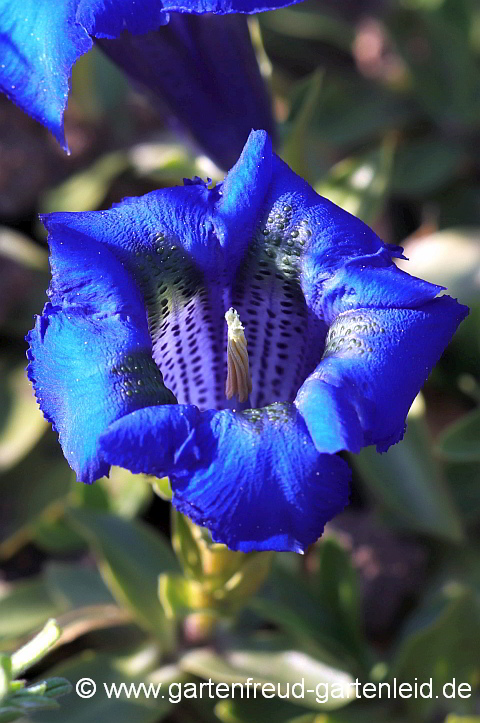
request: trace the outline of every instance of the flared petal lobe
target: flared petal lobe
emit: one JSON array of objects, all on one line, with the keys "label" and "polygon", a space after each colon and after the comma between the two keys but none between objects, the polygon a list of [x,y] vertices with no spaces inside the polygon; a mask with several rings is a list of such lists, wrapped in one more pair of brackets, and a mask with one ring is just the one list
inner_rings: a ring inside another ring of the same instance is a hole
[{"label": "flared petal lobe", "polygon": [[[380,453],[403,437],[408,410],[458,326],[468,313],[468,309],[446,295],[414,309],[385,308],[361,308],[340,314],[329,329],[323,358],[315,371],[304,383],[297,396],[296,403],[320,452],[335,452],[346,449],[358,453],[361,447],[375,444]],[[334,406],[337,418],[350,421],[347,434],[341,429],[333,430],[323,410]]]},{"label": "flared petal lobe", "polygon": [[337,456],[318,454],[302,418],[293,405],[275,404],[265,408],[241,413],[227,411],[199,413],[195,407],[150,408],[142,410],[119,420],[107,429],[100,441],[103,455],[110,463],[126,467],[135,472],[169,475],[174,493],[173,504],[196,523],[207,527],[215,540],[226,544],[232,549],[247,552],[254,550],[287,550],[302,552],[320,536],[327,521],[340,512],[348,503],[350,471],[347,464]]},{"label": "flared petal lobe", "polygon": [[129,276],[107,247],[79,234],[56,235],[61,253],[57,253],[52,242],[53,278],[50,293],[51,299],[27,339],[30,345],[28,374],[33,384],[40,407],[57,432],[66,457],[80,480],[90,482],[109,472],[109,465],[102,460],[98,445],[98,437],[111,422],[135,409],[154,404],[168,404],[176,401],[174,396],[164,385],[161,373],[152,358],[152,345],[141,295]]},{"label": "flared petal lobe", "polygon": [[168,22],[168,15],[164,10],[162,2],[153,0],[76,0],[77,7],[75,17],[76,22],[86,30],[88,34],[97,38],[116,38],[125,31],[134,35],[144,34],[156,29]]},{"label": "flared petal lobe", "polygon": [[71,72],[73,66],[77,59],[93,46],[92,36],[115,38],[127,29],[132,34],[152,31],[168,21],[168,15],[162,11],[161,4],[152,0],[63,0],[59,3],[48,0],[0,0],[0,90],[34,118],[47,127],[66,151],[63,124],[63,115],[67,104]]},{"label": "flared petal lobe", "polygon": [[50,130],[62,146],[66,148],[63,129],[63,115],[67,102],[71,69],[77,59],[91,48],[92,41],[84,27],[75,23],[76,0],[65,0],[61,2],[52,2],[48,0],[0,0],[0,90],[24,110]]},{"label": "flared petal lobe", "polygon": [[162,0],[162,8],[168,12],[188,13],[201,15],[210,13],[222,15],[227,14],[252,14],[276,9],[294,4],[302,0],[180,0]]}]

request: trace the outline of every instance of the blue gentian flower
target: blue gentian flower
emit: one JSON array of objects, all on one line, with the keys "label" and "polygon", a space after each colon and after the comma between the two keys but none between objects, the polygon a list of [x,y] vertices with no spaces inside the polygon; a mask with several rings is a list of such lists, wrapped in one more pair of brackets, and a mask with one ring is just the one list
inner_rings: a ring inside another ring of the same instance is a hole
[{"label": "blue gentian flower", "polygon": [[[260,75],[244,18],[237,16],[226,18],[194,18],[199,14],[253,13],[288,5],[299,0],[186,0],[180,4],[172,0],[37,0],[0,0],[0,90],[51,131],[66,150],[62,117],[67,103],[71,70],[76,60],[90,49],[95,39],[136,80],[147,85],[153,93],[161,96],[216,161],[229,167],[238,156],[252,126],[274,128],[268,96]],[[223,137],[225,126],[230,128],[227,139]],[[236,152],[232,160],[230,149],[233,145]]]},{"label": "blue gentian flower", "polygon": [[201,16],[172,14],[168,25],[145,35],[122,34],[118,39],[97,41],[103,51],[139,85],[149,93],[153,101],[168,106],[175,116],[220,167],[227,169],[234,164],[241,152],[252,127],[262,127],[273,136],[275,131],[270,98],[261,75],[250,37],[246,18],[240,15],[222,16]]},{"label": "blue gentian flower", "polygon": [[213,539],[241,551],[272,549],[302,551],[321,535],[324,525],[348,503],[350,471],[339,450],[357,451],[374,443],[381,452],[403,437],[407,410],[468,309],[447,296],[436,297],[442,288],[407,275],[391,262],[402,250],[387,246],[362,222],[320,196],[273,153],[267,133],[252,132],[243,153],[222,184],[210,187],[199,179],[123,201],[108,211],[49,214],[43,218],[49,232],[52,274],[50,298],[29,337],[29,372],[41,409],[57,430],[64,453],[80,480],[91,482],[117,464],[137,473],[170,477],[175,507],[212,532]]}]

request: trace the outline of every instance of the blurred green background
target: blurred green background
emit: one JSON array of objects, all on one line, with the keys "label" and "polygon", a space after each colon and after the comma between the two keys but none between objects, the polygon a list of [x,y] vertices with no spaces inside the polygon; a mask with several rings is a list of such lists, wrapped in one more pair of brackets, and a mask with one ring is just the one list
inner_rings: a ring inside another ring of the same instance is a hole
[{"label": "blurred green background", "polygon": [[[45,234],[36,214],[54,210],[77,211],[109,207],[114,201],[197,175],[219,180],[225,175],[186,139],[170,134],[167,118],[161,118],[97,49],[85,56],[76,65],[65,127],[72,154],[65,157],[48,133],[0,96],[0,651],[0,695],[5,694],[0,723],[16,719],[69,723],[223,722],[228,723],[401,723],[411,722],[480,723],[480,2],[474,0],[311,0],[252,19],[251,30],[265,77],[271,88],[283,158],[321,193],[369,223],[386,242],[405,244],[409,272],[445,286],[472,310],[411,409],[405,440],[380,456],[371,448],[349,459],[354,471],[352,505],[329,525],[324,536],[305,556],[233,553],[210,541],[207,534],[170,510],[168,480],[153,480],[118,469],[91,487],[76,483],[51,430],[40,414],[25,375],[25,334],[42,308],[49,279]],[[12,680],[10,655],[55,617],[64,632],[52,650],[28,669],[28,682],[61,675],[73,683],[86,676],[102,682],[241,682],[247,680],[292,684],[304,678],[306,688],[333,682],[346,694],[320,702],[311,692],[298,699],[158,699],[109,700],[101,691],[88,701],[68,693],[56,711],[47,690],[36,701],[5,693]],[[351,681],[433,683],[433,698],[352,698]],[[470,696],[442,695],[444,683],[470,684]]]}]

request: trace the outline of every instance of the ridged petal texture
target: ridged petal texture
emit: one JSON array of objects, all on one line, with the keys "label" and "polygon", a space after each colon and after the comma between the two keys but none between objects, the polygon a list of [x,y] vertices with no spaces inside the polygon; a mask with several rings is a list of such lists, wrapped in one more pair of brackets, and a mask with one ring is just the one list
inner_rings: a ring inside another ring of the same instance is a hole
[{"label": "ridged petal texture", "polygon": [[[110,464],[171,479],[174,504],[196,522],[209,528],[215,540],[239,550],[269,549],[302,551],[319,537],[326,522],[347,505],[350,471],[337,452],[375,444],[382,451],[402,437],[409,407],[467,310],[448,296],[436,297],[441,289],[397,270],[391,258],[401,252],[387,246],[363,223],[318,195],[273,153],[267,133],[253,131],[240,158],[223,183],[212,188],[199,179],[122,202],[108,211],[49,215],[44,220],[49,231],[52,277],[49,302],[30,335],[29,370],[41,408],[57,429],[64,452],[80,479],[89,483],[108,470]],[[226,399],[227,351],[226,310],[236,308],[245,330],[253,389],[247,402]]]}]

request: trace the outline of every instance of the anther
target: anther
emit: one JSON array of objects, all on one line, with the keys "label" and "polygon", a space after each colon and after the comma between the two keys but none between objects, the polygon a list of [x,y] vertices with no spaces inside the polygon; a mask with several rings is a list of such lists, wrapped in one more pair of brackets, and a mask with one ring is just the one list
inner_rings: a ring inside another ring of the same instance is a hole
[{"label": "anther", "polygon": [[228,329],[227,352],[227,377],[225,391],[227,399],[231,399],[235,394],[241,403],[247,401],[248,397],[252,390],[252,383],[249,368],[249,364],[247,346],[247,341],[245,337],[243,324],[242,326],[239,315],[235,309],[231,308],[225,313]]}]

